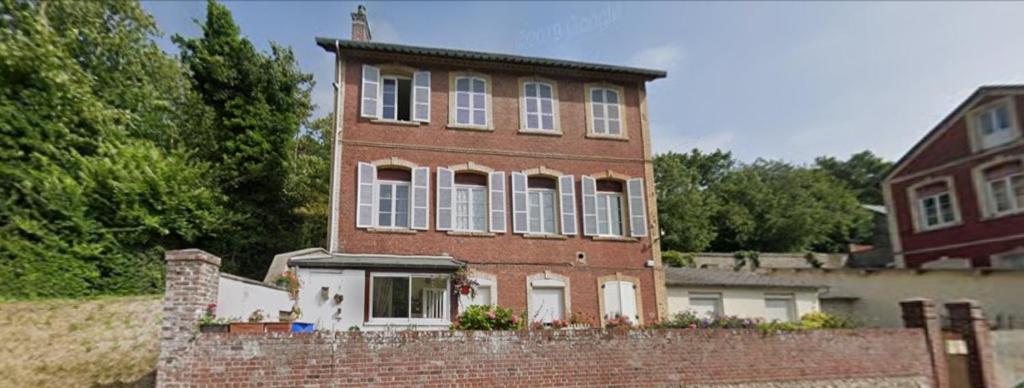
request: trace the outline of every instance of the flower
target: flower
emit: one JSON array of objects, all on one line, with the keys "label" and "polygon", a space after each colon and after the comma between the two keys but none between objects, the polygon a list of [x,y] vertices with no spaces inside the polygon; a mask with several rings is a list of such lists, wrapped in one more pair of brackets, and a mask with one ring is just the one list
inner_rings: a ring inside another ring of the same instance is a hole
[{"label": "flower", "polygon": [[496,314],[492,309],[490,312],[489,310],[486,314],[489,319],[496,319]]}]

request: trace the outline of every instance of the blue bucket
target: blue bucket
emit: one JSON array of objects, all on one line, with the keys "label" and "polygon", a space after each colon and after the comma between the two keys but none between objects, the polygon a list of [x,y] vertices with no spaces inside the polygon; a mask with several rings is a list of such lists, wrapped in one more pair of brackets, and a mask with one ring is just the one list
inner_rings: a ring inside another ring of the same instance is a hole
[{"label": "blue bucket", "polygon": [[310,333],[314,332],[314,324],[310,323],[292,322],[291,331],[293,333]]}]

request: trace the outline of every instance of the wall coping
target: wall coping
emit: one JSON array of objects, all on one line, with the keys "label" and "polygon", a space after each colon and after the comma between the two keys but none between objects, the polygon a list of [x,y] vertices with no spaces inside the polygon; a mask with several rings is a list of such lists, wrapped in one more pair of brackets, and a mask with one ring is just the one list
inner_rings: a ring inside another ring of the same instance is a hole
[{"label": "wall coping", "polygon": [[165,253],[165,260],[169,262],[176,261],[195,261],[204,262],[219,267],[221,266],[221,258],[200,249],[196,249],[187,249],[167,251]]}]

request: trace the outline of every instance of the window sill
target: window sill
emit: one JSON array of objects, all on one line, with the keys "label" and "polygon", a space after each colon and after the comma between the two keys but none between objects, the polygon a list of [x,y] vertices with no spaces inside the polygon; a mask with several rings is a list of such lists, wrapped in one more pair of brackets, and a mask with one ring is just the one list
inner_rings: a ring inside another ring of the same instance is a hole
[{"label": "window sill", "polygon": [[518,132],[519,134],[528,135],[533,135],[548,136],[559,137],[564,135],[560,130],[545,130],[533,129],[521,128]]},{"label": "window sill", "polygon": [[602,135],[601,134],[587,133],[586,138],[590,139],[603,140],[626,141],[631,140],[626,136]]},{"label": "window sill", "polygon": [[621,236],[592,236],[591,238],[595,241],[604,241],[625,242],[636,242],[640,240],[638,238]]},{"label": "window sill", "polygon": [[915,231],[916,233],[920,234],[937,231],[954,228],[962,225],[962,221],[958,221],[953,223],[942,225],[931,227],[922,227]]},{"label": "window sill", "polygon": [[1000,219],[1017,215],[1024,214],[1024,209],[1016,209],[1018,210],[1007,211],[1005,212],[988,215],[981,218],[980,219],[981,222],[992,221]]},{"label": "window sill", "polygon": [[420,122],[412,121],[395,120],[381,119],[373,119],[369,122],[376,124],[396,125],[400,126],[404,126],[417,127],[422,125]]},{"label": "window sill", "polygon": [[448,129],[457,130],[476,131],[489,132],[493,132],[495,128],[488,126],[465,125],[459,124],[448,124],[447,127]]},{"label": "window sill", "polygon": [[451,321],[427,320],[405,319],[390,320],[384,319],[371,319],[363,323],[363,326],[379,328],[405,328],[410,326],[414,326],[420,328],[439,328],[448,329],[451,324]]},{"label": "window sill", "polygon": [[446,233],[450,236],[465,237],[495,237],[496,234],[488,232],[461,231],[449,231]]},{"label": "window sill", "polygon": [[524,234],[522,238],[533,239],[543,239],[560,240],[564,240],[568,239],[568,236],[559,234]]},{"label": "window sill", "polygon": [[374,227],[372,228],[367,228],[366,231],[374,233],[381,233],[402,234],[416,234],[417,232],[416,230],[405,228],[388,228]]}]

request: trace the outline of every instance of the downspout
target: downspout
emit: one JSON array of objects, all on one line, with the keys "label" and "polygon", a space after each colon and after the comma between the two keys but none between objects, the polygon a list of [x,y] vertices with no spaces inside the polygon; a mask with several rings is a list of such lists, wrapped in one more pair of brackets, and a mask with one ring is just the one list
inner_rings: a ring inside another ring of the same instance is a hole
[{"label": "downspout", "polygon": [[342,151],[341,144],[342,140],[343,116],[342,112],[344,95],[344,62],[341,58],[339,43],[335,41],[336,66],[334,88],[334,108],[333,123],[334,129],[332,145],[332,155],[330,185],[330,203],[328,219],[328,234],[327,239],[329,253],[340,252],[339,220],[339,214],[341,190],[340,186],[341,174],[341,157]]}]

